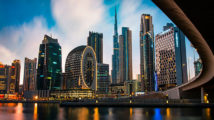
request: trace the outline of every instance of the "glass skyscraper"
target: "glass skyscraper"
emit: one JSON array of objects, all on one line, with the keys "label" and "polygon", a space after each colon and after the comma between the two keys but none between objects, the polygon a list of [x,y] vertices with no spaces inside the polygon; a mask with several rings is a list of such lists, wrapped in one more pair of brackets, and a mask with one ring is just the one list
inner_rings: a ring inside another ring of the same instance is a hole
[{"label": "glass skyscraper", "polygon": [[36,70],[37,58],[32,59],[26,58],[25,59],[24,73],[24,77],[23,90],[26,91],[35,91],[36,89]]},{"label": "glass skyscraper", "polygon": [[202,64],[201,59],[199,59],[195,61],[194,62],[195,75],[196,77],[199,73],[200,75],[200,73],[202,69]]},{"label": "glass skyscraper", "polygon": [[94,50],[96,54],[96,58],[98,63],[103,63],[103,35],[104,34],[100,33],[89,32],[89,36],[87,40],[87,45],[92,47]]},{"label": "glass skyscraper", "polygon": [[148,14],[142,14],[141,16],[140,33],[140,69],[142,90],[143,92],[147,92],[154,91],[155,89],[155,84],[154,73],[155,69],[154,54],[154,33],[152,21],[152,16],[151,16]]},{"label": "glass skyscraper", "polygon": [[46,35],[45,34],[44,39],[40,45],[38,60],[37,80],[37,89],[40,90],[59,90],[61,86],[61,76],[62,72],[61,63],[61,47],[59,44],[57,39],[53,39],[53,38]]},{"label": "glass skyscraper", "polygon": [[119,36],[119,69],[120,83],[122,83],[129,80],[132,80],[132,34],[131,29],[130,31],[128,27],[122,27],[122,35]]},{"label": "glass skyscraper", "polygon": [[113,43],[113,48],[112,63],[112,69],[111,73],[112,79],[112,83],[114,84],[118,83],[119,79],[119,50],[118,35],[117,21],[117,17],[116,8],[115,9],[115,21],[114,28]]},{"label": "glass skyscraper", "polygon": [[109,65],[107,64],[99,64],[98,62],[97,67],[97,89],[98,93],[105,94],[107,94],[109,90],[109,84],[110,83],[109,79],[110,81],[109,76]]}]

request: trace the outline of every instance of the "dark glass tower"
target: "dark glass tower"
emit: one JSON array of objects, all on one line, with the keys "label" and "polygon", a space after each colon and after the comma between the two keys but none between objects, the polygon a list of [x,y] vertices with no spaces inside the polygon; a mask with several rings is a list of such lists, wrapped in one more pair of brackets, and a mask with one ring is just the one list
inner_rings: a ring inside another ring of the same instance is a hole
[{"label": "dark glass tower", "polygon": [[155,68],[154,55],[154,36],[152,20],[152,16],[151,16],[148,14],[142,14],[141,17],[140,34],[140,69],[141,79],[142,87],[142,91],[147,92],[154,91],[155,89],[154,70],[155,72],[154,66]]},{"label": "dark glass tower", "polygon": [[89,36],[87,41],[87,45],[92,47],[94,50],[96,54],[96,58],[98,63],[103,63],[103,35],[104,34],[100,33],[89,32]]},{"label": "dark glass tower", "polygon": [[119,72],[119,47],[118,38],[117,23],[117,18],[116,7],[115,9],[115,20],[114,29],[113,44],[113,48],[112,63],[112,69],[111,73],[112,77],[112,82],[113,84],[118,83],[119,75],[118,76]]},{"label": "dark glass tower", "polygon": [[45,34],[44,39],[40,45],[38,60],[37,80],[37,89],[40,90],[59,90],[61,86],[61,76],[62,72],[61,63],[61,47],[59,44],[57,39],[54,39],[46,35]]},{"label": "dark glass tower", "polygon": [[129,80],[132,80],[132,34],[128,27],[122,27],[122,35],[119,36],[119,62],[120,66],[119,67],[120,83],[122,83]]}]

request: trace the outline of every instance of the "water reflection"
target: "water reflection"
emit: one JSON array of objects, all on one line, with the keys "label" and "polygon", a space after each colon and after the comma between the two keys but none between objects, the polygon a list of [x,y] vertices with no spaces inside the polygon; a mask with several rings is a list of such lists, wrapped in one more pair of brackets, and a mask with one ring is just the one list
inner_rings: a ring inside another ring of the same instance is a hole
[{"label": "water reflection", "polygon": [[171,119],[170,114],[170,108],[166,108],[166,117],[167,119]]},{"label": "water reflection", "polygon": [[162,120],[162,117],[160,108],[156,108],[154,109],[155,113],[153,117],[153,120]]},{"label": "water reflection", "polygon": [[97,106],[95,109],[94,107],[94,120],[99,120],[99,110]]},{"label": "water reflection", "polygon": [[37,115],[38,117],[37,113],[38,113],[37,109],[38,105],[37,103],[34,103],[34,120],[37,120]]},{"label": "water reflection", "polygon": [[168,120],[175,119],[204,119],[211,120],[214,116],[214,112],[213,108],[203,108],[205,109],[199,108],[131,108],[133,107],[127,108],[123,108],[117,107],[113,108],[103,107],[94,107],[96,108],[88,107],[61,107],[57,104],[27,103],[24,104],[20,103],[0,103],[0,120],[72,120],[121,120],[128,120],[126,119],[134,120],[151,119],[156,120],[160,120],[164,119]]}]

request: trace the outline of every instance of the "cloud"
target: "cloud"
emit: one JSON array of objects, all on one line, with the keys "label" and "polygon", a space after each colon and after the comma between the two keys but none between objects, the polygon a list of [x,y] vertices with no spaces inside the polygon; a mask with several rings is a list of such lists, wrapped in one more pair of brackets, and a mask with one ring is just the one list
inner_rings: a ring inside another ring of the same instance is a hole
[{"label": "cloud", "polygon": [[21,60],[21,76],[20,80],[22,84],[23,79],[24,65],[24,59],[25,57],[32,58],[38,57],[39,45],[41,42],[43,38],[44,34],[48,33],[52,30],[47,30],[46,23],[43,17],[35,17],[32,21],[28,23],[24,23],[23,25],[19,26],[11,26],[3,28],[0,32],[0,51],[1,57],[0,59],[3,64],[8,64],[10,65],[14,59],[18,59]]},{"label": "cloud", "polygon": [[3,62],[1,63],[11,65],[11,61],[12,61],[16,58],[16,54],[11,51],[3,46],[3,45],[0,44],[0,56],[1,54],[0,62]]},{"label": "cloud", "polygon": [[65,61],[68,54],[72,49],[80,45],[86,45],[87,43],[87,38],[89,34],[89,31],[100,32],[98,33],[103,33],[104,58],[104,62],[108,63],[112,63],[111,62],[112,49],[109,48],[113,46],[112,42],[113,30],[113,26],[108,18],[108,7],[104,5],[102,0],[68,0],[70,1],[64,0],[52,0],[51,4],[52,8],[53,16],[56,22],[56,26],[60,32],[59,35],[63,47],[62,46],[62,50],[63,56],[62,54],[63,69],[64,67]]}]

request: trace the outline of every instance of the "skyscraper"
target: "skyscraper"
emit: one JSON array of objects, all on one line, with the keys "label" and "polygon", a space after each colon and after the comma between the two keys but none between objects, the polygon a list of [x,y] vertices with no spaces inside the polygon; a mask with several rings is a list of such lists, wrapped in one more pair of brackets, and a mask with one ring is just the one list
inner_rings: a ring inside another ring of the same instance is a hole
[{"label": "skyscraper", "polygon": [[36,70],[37,58],[32,59],[26,58],[25,59],[24,74],[24,80],[23,87],[23,91],[35,91],[36,89]]},{"label": "skyscraper", "polygon": [[7,94],[10,77],[10,72],[11,66],[5,65],[0,62],[0,94]]},{"label": "skyscraper", "polygon": [[155,36],[155,46],[156,62],[156,66],[158,82],[158,86],[159,90],[165,90],[169,88],[174,87],[177,85],[181,85],[183,83],[187,82],[187,77],[186,58],[185,38],[185,37],[183,33],[178,28],[173,26],[173,24],[168,23],[167,25],[163,27],[164,29],[164,31],[160,33]]},{"label": "skyscraper", "polygon": [[[13,92],[13,88],[15,91],[14,92],[17,93],[19,92],[19,87],[20,77],[20,73],[21,65],[20,60],[14,60],[11,67],[12,68],[11,71],[11,75],[10,73],[11,77],[10,84],[10,89],[11,93],[13,93],[12,90]],[[14,84],[15,86],[12,85]],[[14,88],[12,87],[16,87]]]},{"label": "skyscraper", "polygon": [[99,64],[98,62],[97,67],[97,89],[98,93],[105,94],[107,94],[109,90],[109,85],[110,81],[109,76],[109,65],[107,64]]},{"label": "skyscraper", "polygon": [[200,73],[202,69],[202,63],[200,57],[198,60],[194,61],[194,63],[195,75],[196,77],[199,73],[200,75]]},{"label": "skyscraper", "polygon": [[98,63],[103,63],[103,35],[104,34],[100,33],[89,32],[89,35],[87,41],[87,45],[92,47],[94,50],[96,54],[96,58]]},{"label": "skyscraper", "polygon": [[112,63],[112,69],[111,73],[112,79],[112,83],[114,84],[118,83],[119,79],[119,50],[118,35],[117,22],[117,18],[116,7],[115,9],[115,21],[114,28],[113,43],[113,48]]},{"label": "skyscraper", "polygon": [[19,88],[20,74],[20,60],[14,60],[12,64],[12,66],[4,65],[1,63],[0,64],[0,93],[2,93],[7,94],[5,93],[12,94],[17,93],[19,92]]},{"label": "skyscraper", "polygon": [[38,60],[37,80],[37,89],[40,90],[59,90],[61,86],[61,76],[62,72],[61,63],[61,47],[59,44],[57,39],[53,39],[53,38],[46,35],[45,34],[44,39],[40,45]]},{"label": "skyscraper", "polygon": [[141,17],[140,34],[140,70],[142,85],[142,91],[146,92],[153,91],[154,91],[155,87],[154,72],[155,68],[154,70],[155,65],[154,58],[154,34],[152,20],[152,16],[151,16],[148,14],[142,14]]},{"label": "skyscraper", "polygon": [[120,83],[122,83],[129,80],[132,80],[132,34],[128,27],[122,27],[122,35],[119,36],[119,69]]}]

